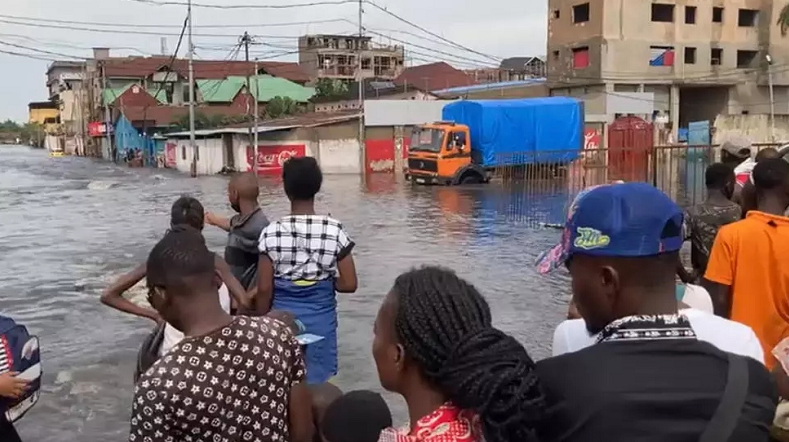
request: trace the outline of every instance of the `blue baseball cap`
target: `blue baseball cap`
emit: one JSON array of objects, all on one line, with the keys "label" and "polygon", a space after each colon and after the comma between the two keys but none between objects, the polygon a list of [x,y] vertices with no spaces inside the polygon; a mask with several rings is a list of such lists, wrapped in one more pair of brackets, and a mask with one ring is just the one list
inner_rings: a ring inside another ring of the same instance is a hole
[{"label": "blue baseball cap", "polygon": [[571,206],[560,244],[538,256],[536,265],[539,273],[547,273],[562,265],[575,254],[614,257],[634,257],[649,256],[680,250],[684,241],[682,232],[683,212],[667,195],[649,184],[641,182],[625,183],[597,186],[578,196]]}]

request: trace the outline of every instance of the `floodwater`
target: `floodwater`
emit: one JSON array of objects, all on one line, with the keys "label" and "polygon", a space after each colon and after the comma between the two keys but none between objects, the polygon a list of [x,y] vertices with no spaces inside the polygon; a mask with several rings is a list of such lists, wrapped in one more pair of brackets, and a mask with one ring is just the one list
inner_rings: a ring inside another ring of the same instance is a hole
[{"label": "floodwater", "polygon": [[[99,303],[100,292],[110,279],[140,263],[168,225],[169,207],[180,194],[190,194],[200,199],[209,210],[228,213],[225,177],[190,178],[169,170],[130,169],[87,158],[48,158],[43,150],[0,146],[0,312],[11,315],[40,337],[45,367],[45,383],[40,403],[17,425],[24,440],[42,442],[69,440],[84,442],[126,440],[136,351],[152,323],[112,311]],[[357,245],[354,251],[360,281],[358,293],[340,296],[340,372],[336,383],[345,390],[367,388],[380,389],[370,352],[373,320],[381,300],[399,273],[424,263],[451,267],[478,287],[491,304],[497,326],[519,338],[536,360],[548,356],[553,328],[565,315],[569,289],[566,274],[541,278],[531,267],[537,254],[558,240],[558,231],[536,227],[536,221],[560,223],[567,196],[561,191],[526,193],[492,184],[469,188],[412,187],[388,175],[370,177],[365,185],[358,176],[326,176],[317,207],[342,220]],[[263,182],[260,201],[270,219],[286,214],[288,204],[278,181]],[[208,227],[205,232],[210,248],[221,252],[226,238],[222,231]],[[398,422],[405,418],[402,400],[387,394]]]}]

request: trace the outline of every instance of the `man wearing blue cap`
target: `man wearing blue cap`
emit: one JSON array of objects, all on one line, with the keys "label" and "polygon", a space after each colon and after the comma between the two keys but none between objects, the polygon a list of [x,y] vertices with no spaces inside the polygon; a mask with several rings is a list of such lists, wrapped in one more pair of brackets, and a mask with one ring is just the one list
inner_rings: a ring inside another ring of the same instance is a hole
[{"label": "man wearing blue cap", "polygon": [[594,188],[578,201],[566,224],[563,242],[554,254],[570,271],[574,301],[589,333],[598,335],[595,344],[581,350],[541,361],[536,366],[550,403],[557,403],[541,432],[543,441],[697,441],[708,442],[766,440],[777,402],[777,395],[768,372],[756,359],[724,352],[699,339],[686,316],[679,314],[675,293],[675,276],[678,254],[683,242],[681,209],[660,191],[645,183],[625,183]]}]

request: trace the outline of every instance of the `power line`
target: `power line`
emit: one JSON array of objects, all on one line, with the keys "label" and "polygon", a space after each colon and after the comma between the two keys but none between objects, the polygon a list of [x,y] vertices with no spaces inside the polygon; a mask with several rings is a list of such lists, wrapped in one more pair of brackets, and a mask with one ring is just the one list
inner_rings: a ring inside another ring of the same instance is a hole
[{"label": "power line", "polygon": [[[177,36],[180,34],[172,33],[166,33],[150,31],[119,29],[103,29],[84,27],[80,27],[52,24],[27,23],[3,19],[0,19],[0,23],[39,28],[63,29],[73,31],[93,32],[102,33],[109,33],[116,34],[120,32],[127,34],[162,36]],[[237,38],[237,35],[229,34],[202,34],[196,33],[192,36],[219,38]],[[277,35],[260,36],[269,39],[297,39],[301,36],[295,35],[289,36]]]},{"label": "power line", "polygon": [[27,46],[1,41],[0,40],[0,44],[17,48],[18,49],[23,49],[41,53],[44,54],[72,58],[83,60],[86,58],[82,57],[72,56],[65,54],[59,53],[38,49]]},{"label": "power line", "polygon": [[370,0],[364,0],[364,2],[389,15],[394,18],[419,30],[451,45],[458,48],[477,55],[485,57],[497,62],[501,61],[501,57],[495,57],[475,50],[462,45],[424,28],[390,11],[386,8],[378,5]]},{"label": "power line", "polygon": [[[148,24],[116,23],[68,20],[7,15],[0,14],[0,18],[15,20],[50,23],[65,24],[72,24],[93,26],[106,27],[141,28],[176,28],[176,26],[165,24]],[[231,28],[279,27],[309,25],[318,24],[345,22],[351,23],[351,21],[343,18],[335,19],[286,22],[243,24],[233,23],[225,24],[205,25],[193,26],[196,28],[212,28],[216,29]]]},{"label": "power line", "polygon": [[[323,0],[319,1],[314,1],[306,3],[267,5],[249,4],[227,5],[192,3],[191,7],[221,9],[288,9],[317,6],[336,5],[341,5],[353,3],[358,3],[354,0]],[[127,0],[133,2],[158,6],[186,6],[187,2],[171,1],[147,0]]]},{"label": "power line", "polygon": [[[409,45],[418,48],[434,52],[458,59],[460,60],[469,61],[485,66],[483,61],[478,60],[462,56],[456,55],[443,51],[437,49],[424,46],[413,43],[405,40],[389,37],[384,34],[380,33],[367,29],[365,30],[372,34],[380,36],[389,38],[394,41]],[[499,67],[495,66],[487,65],[487,67]]]}]

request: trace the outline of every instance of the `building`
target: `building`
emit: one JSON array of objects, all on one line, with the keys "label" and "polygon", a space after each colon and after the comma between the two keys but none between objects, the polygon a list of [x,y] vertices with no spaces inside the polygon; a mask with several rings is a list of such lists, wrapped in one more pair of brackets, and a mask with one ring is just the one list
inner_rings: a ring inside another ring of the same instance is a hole
[{"label": "building", "polygon": [[373,43],[371,37],[364,37],[348,35],[305,35],[298,39],[299,64],[312,79],[326,78],[348,80],[354,80],[358,78],[359,61],[357,57],[361,54],[361,78],[372,78],[394,80],[404,69],[404,47],[396,45],[392,46],[384,46]]},{"label": "building", "polygon": [[469,86],[464,86],[434,91],[432,93],[442,99],[468,99],[472,100],[489,99],[503,99],[534,98],[545,97],[549,96],[549,91],[544,78],[534,78],[532,79],[480,84]]},{"label": "building", "polygon": [[527,80],[534,78],[544,78],[546,74],[546,65],[544,57],[513,57],[502,60],[498,68],[484,68],[465,70],[464,72],[474,80],[477,84],[496,83]]},{"label": "building", "polygon": [[44,102],[32,102],[28,104],[29,114],[28,123],[41,125],[46,133],[51,134],[56,132],[60,121],[60,112],[57,103],[50,101]]},{"label": "building", "polygon": [[[396,100],[435,100],[435,95],[425,92],[415,86],[397,85],[392,81],[368,80],[364,81],[364,96],[365,100],[375,100],[379,99]],[[314,98],[311,100],[314,105],[315,112],[333,112],[352,109],[359,109],[359,86],[358,82],[352,82],[348,84],[346,93],[338,97],[326,97]]]},{"label": "building", "polygon": [[50,101],[56,104],[58,111],[58,126],[51,127],[51,133],[58,132],[72,136],[82,133],[88,117],[88,111],[84,84],[87,66],[85,62],[67,61],[55,61],[49,65],[46,73],[47,79],[46,83]]},{"label": "building", "polygon": [[[690,121],[713,120],[720,114],[769,113],[771,100],[768,81],[768,54],[774,67],[785,65],[789,59],[789,38],[783,37],[775,19],[785,2],[761,0],[697,0],[693,2],[670,0],[548,0],[547,75],[552,95],[567,95],[584,98],[587,114],[608,115],[609,120],[622,111],[617,104],[631,93],[652,93],[652,111],[664,113],[673,124],[674,131]],[[789,71],[773,68],[775,113],[789,114]]]}]

